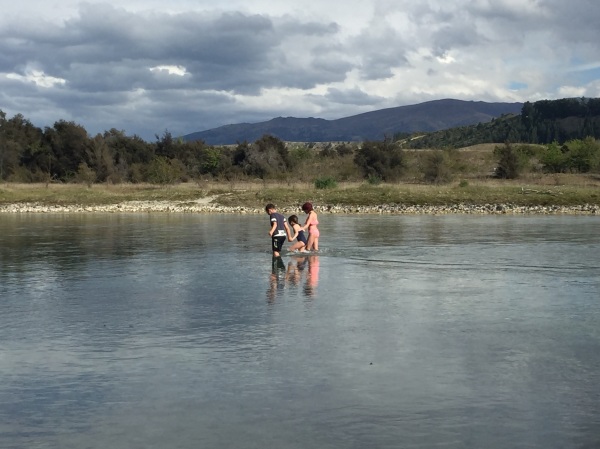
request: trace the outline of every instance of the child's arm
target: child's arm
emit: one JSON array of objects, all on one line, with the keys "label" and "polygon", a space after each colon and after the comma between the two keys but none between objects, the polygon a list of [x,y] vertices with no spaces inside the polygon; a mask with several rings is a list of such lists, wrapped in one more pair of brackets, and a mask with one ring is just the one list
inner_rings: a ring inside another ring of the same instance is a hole
[{"label": "child's arm", "polygon": [[298,228],[301,227],[297,224],[291,225],[294,232],[292,236],[291,230],[288,234],[288,241],[290,241],[290,242],[297,238],[298,233],[297,226]]},{"label": "child's arm", "polygon": [[272,238],[273,234],[277,228],[277,223],[275,220],[272,224],[271,228],[269,232],[269,234]]},{"label": "child's arm", "polygon": [[303,226],[301,226],[301,230],[306,231],[306,228],[308,228],[310,223],[312,211],[307,215],[307,217]]},{"label": "child's arm", "polygon": [[286,232],[286,236],[287,234],[288,241],[293,241],[293,238],[291,236],[291,231],[287,222],[285,222],[284,225]]}]

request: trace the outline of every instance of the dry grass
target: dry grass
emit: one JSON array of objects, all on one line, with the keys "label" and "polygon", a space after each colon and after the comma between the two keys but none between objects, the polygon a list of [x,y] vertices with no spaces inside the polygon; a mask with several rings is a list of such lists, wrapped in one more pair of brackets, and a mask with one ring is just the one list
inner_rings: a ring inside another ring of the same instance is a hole
[{"label": "dry grass", "polygon": [[[115,204],[127,201],[192,201],[216,195],[218,204],[233,206],[261,207],[267,202],[273,202],[281,206],[293,206],[309,200],[317,204],[362,205],[393,204],[434,205],[463,203],[476,204],[509,203],[519,205],[576,205],[600,203],[600,175],[546,174],[533,170],[526,172],[518,180],[500,180],[489,177],[496,163],[493,151],[500,144],[485,144],[445,152],[454,180],[443,185],[428,185],[423,183],[423,164],[430,150],[405,150],[406,171],[401,183],[373,185],[363,182],[351,156],[340,158],[312,158],[300,162],[293,174],[275,181],[241,180],[218,182],[205,180],[169,186],[142,184],[94,185],[90,188],[79,184],[0,184],[0,204],[31,202],[44,204],[85,205]],[[337,180],[338,186],[334,189],[315,189],[314,180],[329,176]]]},{"label": "dry grass", "polygon": [[462,186],[458,183],[437,186],[417,184],[383,184],[376,186],[365,184],[355,184],[343,185],[336,189],[328,190],[318,190],[310,186],[266,186],[256,189],[238,190],[220,198],[219,202],[225,205],[243,205],[258,207],[267,202],[273,202],[281,206],[294,206],[308,200],[318,204],[357,205],[399,204],[414,205],[483,204],[548,205],[562,205],[567,206],[587,204],[600,204],[600,191],[598,182],[594,185],[570,185],[550,186],[528,183],[489,181],[481,181]]},{"label": "dry grass", "polygon": [[[492,174],[494,169],[497,165],[497,159],[494,155],[494,149],[501,144],[483,144],[452,150],[443,150],[450,170],[454,178],[467,179],[469,180],[489,178]],[[439,150],[419,149],[421,150],[404,150],[405,157],[406,169],[405,178],[419,182],[423,182],[423,173],[427,158],[435,151],[443,151]]]},{"label": "dry grass", "polygon": [[0,185],[0,204],[28,202],[51,204],[113,204],[125,201],[142,201],[163,200],[182,201],[204,197],[207,193],[199,184],[189,183],[181,184],[174,186],[161,186],[146,184],[140,184],[94,185],[90,188],[80,184],[30,184],[9,183]]}]

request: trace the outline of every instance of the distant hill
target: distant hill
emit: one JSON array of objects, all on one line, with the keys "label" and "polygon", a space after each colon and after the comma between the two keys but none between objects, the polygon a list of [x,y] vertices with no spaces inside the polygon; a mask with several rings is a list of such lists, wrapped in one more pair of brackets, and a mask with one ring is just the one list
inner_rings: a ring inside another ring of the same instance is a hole
[{"label": "distant hill", "polygon": [[528,102],[524,103],[521,114],[515,115],[507,115],[497,118],[485,123],[449,128],[399,140],[404,148],[460,148],[478,144],[511,142],[512,143],[547,144],[555,141],[561,144],[571,140],[589,137],[600,140],[600,98],[566,98],[555,100],[542,100],[532,103]]},{"label": "distant hill", "polygon": [[401,133],[430,132],[488,122],[505,114],[520,114],[524,103],[495,103],[443,99],[418,104],[378,110],[334,120],[310,118],[279,117],[265,122],[232,124],[182,136],[185,141],[201,140],[210,145],[226,145],[245,141],[254,142],[265,134],[273,135],[284,141],[306,142],[355,141],[378,140]]}]

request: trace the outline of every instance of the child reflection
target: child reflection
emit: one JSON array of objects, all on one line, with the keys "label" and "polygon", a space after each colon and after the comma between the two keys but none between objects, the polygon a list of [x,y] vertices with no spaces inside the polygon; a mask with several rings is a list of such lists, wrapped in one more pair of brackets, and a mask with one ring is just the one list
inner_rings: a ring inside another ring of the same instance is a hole
[{"label": "child reflection", "polygon": [[308,256],[308,271],[304,288],[304,294],[309,298],[314,298],[316,294],[316,288],[318,284],[319,278],[319,256],[313,255]]},{"label": "child reflection", "polygon": [[299,287],[301,283],[304,271],[306,267],[307,263],[307,257],[294,257],[288,264],[287,268],[286,279],[287,283],[292,287]]},{"label": "child reflection", "polygon": [[274,302],[275,299],[279,290],[282,290],[285,286],[286,268],[281,256],[273,256],[272,261],[272,268],[269,279],[269,288],[267,291],[267,301],[270,303]]},{"label": "child reflection", "polygon": [[274,258],[269,280],[269,288],[267,292],[267,299],[269,303],[272,303],[285,287],[292,288],[302,288],[302,292],[306,297],[311,299],[315,297],[319,278],[319,256],[313,255],[295,257],[289,261],[286,269],[281,259],[277,260]]}]

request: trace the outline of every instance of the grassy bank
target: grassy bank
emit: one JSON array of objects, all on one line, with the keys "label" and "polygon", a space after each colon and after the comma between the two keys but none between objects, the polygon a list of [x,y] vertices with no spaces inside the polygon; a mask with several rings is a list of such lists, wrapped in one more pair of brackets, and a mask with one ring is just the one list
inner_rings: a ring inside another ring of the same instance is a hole
[{"label": "grassy bank", "polygon": [[117,204],[130,201],[162,201],[179,202],[196,201],[210,198],[214,203],[227,206],[261,207],[268,202],[273,202],[281,207],[298,205],[308,200],[318,205],[356,205],[367,206],[389,204],[422,205],[485,204],[511,204],[524,206],[547,205],[572,206],[588,204],[600,205],[600,178],[591,176],[553,175],[514,181],[472,180],[441,185],[407,184],[390,184],[370,185],[366,183],[341,183],[334,189],[316,189],[313,184],[297,182],[231,182],[221,183],[209,182],[187,183],[170,186],[141,184],[101,185],[86,186],[77,184],[0,184],[0,204],[33,203],[52,205],[102,205]]},{"label": "grassy bank", "polygon": [[189,183],[167,186],[143,184],[119,184],[115,185],[95,184],[91,187],[79,184],[8,184],[0,184],[0,204],[29,203],[39,203],[51,205],[95,205],[116,204],[129,201],[183,201],[194,200],[207,196],[207,191],[197,184]]}]

